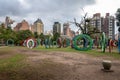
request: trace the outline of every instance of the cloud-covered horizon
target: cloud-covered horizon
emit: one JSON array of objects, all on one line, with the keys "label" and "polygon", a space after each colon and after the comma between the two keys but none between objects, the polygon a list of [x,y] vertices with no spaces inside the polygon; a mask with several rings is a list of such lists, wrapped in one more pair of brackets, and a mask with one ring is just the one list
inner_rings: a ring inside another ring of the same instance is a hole
[{"label": "cloud-covered horizon", "polygon": [[37,18],[41,18],[44,24],[45,28],[45,30],[47,29],[51,29],[54,22],[57,21],[64,22],[72,20],[75,17],[79,17],[80,19],[81,13],[80,15],[81,9],[82,8],[84,8],[86,6],[95,4],[95,0],[0,0],[0,19],[6,18],[4,17],[7,16],[13,17],[11,18],[17,22],[20,22],[21,20],[26,19],[29,23],[33,23]]}]

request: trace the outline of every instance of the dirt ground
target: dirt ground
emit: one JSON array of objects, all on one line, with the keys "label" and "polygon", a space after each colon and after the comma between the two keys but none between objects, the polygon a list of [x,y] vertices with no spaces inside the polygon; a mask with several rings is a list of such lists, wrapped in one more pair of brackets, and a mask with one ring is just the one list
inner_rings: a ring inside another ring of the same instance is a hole
[{"label": "dirt ground", "polygon": [[[20,49],[16,49],[16,52],[19,53],[25,54],[28,57],[25,59],[25,63],[28,65],[23,68],[22,68],[17,72],[18,76],[15,80],[120,80],[120,62],[119,62],[120,60],[116,60],[112,58],[108,57],[94,57],[90,55],[86,54],[75,53],[71,52],[64,52],[56,51],[58,52],[52,51],[51,52],[45,51],[27,50]],[[115,71],[113,72],[104,72],[100,69],[104,68],[102,66],[102,61],[104,60],[111,60],[112,62],[112,66],[111,70]]]}]

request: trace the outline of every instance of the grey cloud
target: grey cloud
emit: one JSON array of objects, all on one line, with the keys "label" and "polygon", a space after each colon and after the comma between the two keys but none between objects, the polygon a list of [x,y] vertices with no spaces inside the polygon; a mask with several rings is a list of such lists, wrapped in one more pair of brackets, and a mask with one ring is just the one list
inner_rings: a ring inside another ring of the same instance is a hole
[{"label": "grey cloud", "polygon": [[24,15],[22,16],[29,14],[34,13],[32,14],[36,13],[45,14],[43,13],[47,14],[60,13],[64,12],[64,14],[68,12],[73,12],[73,11],[75,12],[78,8],[83,7],[86,5],[94,4],[95,2],[95,0],[25,0],[30,6],[30,8],[29,9],[25,9],[25,6],[20,5],[20,2],[17,0],[0,0],[0,16],[11,15],[16,16],[20,16]]},{"label": "grey cloud", "polygon": [[24,0],[28,5],[29,3],[29,8],[25,8],[26,6],[19,4],[21,3],[17,0],[0,0],[0,17],[6,16],[9,15],[15,17],[17,17],[21,19],[24,18],[22,19],[32,20],[32,17],[34,21],[36,17],[37,18],[42,18],[44,21],[46,25],[44,26],[48,26],[53,24],[53,21],[58,20],[58,21],[62,21],[76,17],[78,17],[78,10],[79,12],[80,8],[84,8],[86,5],[90,5],[95,4],[95,0]]},{"label": "grey cloud", "polygon": [[36,11],[34,12],[39,11],[48,12],[57,11],[55,12],[60,11],[62,11],[67,10],[65,11],[74,10],[80,7],[84,7],[86,5],[94,4],[95,2],[95,0],[32,0],[34,1],[30,0],[27,0],[28,3],[31,4],[32,11]]},{"label": "grey cloud", "polygon": [[15,15],[20,14],[20,10],[21,12],[19,2],[16,0],[0,0],[0,16],[11,15]]}]

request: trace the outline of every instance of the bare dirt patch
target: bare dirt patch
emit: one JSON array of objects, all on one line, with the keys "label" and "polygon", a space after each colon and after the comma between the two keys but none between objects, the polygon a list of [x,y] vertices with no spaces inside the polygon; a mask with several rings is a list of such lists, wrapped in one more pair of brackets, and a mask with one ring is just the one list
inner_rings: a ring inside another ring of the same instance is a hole
[{"label": "bare dirt patch", "polygon": [[[28,50],[30,51],[25,51],[24,54],[25,54],[29,57],[26,60],[27,63],[38,70],[38,72],[42,72],[44,74],[44,73],[48,75],[49,75],[49,77],[47,78],[45,78],[45,75],[44,75],[44,79],[41,80],[119,80],[120,78],[119,74],[120,72],[120,68],[119,70],[120,64],[119,60],[115,60],[109,57],[94,57],[86,54],[82,54],[70,52],[62,52],[56,51],[58,52],[52,51],[54,52],[37,51],[32,51]],[[101,71],[102,67],[102,61],[106,59],[109,60],[109,59],[112,60],[112,70],[114,70],[114,72],[108,73]],[[41,74],[36,75],[39,77],[38,80],[42,78],[39,76],[43,74]]]},{"label": "bare dirt patch", "polygon": [[[119,77],[120,69],[120,64],[119,60],[112,59],[111,57],[94,57],[86,54],[82,54],[73,52],[69,52],[51,51],[52,52],[44,51],[40,51],[24,49],[19,49],[19,48],[14,51],[20,54],[23,54],[27,56],[25,60],[24,59],[25,65],[26,66],[21,67],[19,70],[11,71],[8,73],[3,74],[5,78],[3,79],[4,78],[0,78],[0,80],[35,80],[120,80],[120,75]],[[101,71],[102,67],[102,64],[101,64],[104,59],[111,60],[112,60],[112,70],[114,70],[114,72],[105,72]],[[0,76],[1,77],[1,74]]]}]

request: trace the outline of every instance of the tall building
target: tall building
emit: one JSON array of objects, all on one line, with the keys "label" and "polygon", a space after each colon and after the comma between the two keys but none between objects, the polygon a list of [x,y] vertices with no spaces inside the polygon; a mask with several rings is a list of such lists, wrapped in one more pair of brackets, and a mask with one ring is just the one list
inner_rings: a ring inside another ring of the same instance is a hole
[{"label": "tall building", "polygon": [[9,18],[11,17],[6,16],[5,21],[5,28],[11,28],[11,23],[12,25],[14,21],[11,19]]},{"label": "tall building", "polygon": [[102,25],[101,20],[101,14],[99,13],[97,13],[93,15],[92,22],[91,21],[92,25],[93,26],[99,29],[100,33],[101,31],[101,27],[102,27],[101,23]]},{"label": "tall building", "polygon": [[53,34],[57,33],[61,34],[61,24],[58,22],[54,22],[53,29]]},{"label": "tall building", "polygon": [[115,20],[114,16],[110,16],[109,12],[108,14],[107,12],[106,15],[104,19],[104,23],[103,32],[105,32],[107,37],[110,38],[114,39],[115,37]]},{"label": "tall building", "polygon": [[17,24],[15,28],[14,26],[14,31],[27,30],[31,29],[30,28],[28,22],[25,20],[23,20],[23,21]]},{"label": "tall building", "polygon": [[35,24],[31,25],[31,30],[34,34],[36,32],[40,35],[42,33],[44,33],[44,25],[41,19],[37,19],[34,23]]},{"label": "tall building", "polygon": [[109,13],[108,14],[107,12],[105,17],[101,17],[101,14],[99,13],[97,13],[93,15],[93,17],[90,22],[91,22],[91,25],[97,28],[99,28],[97,29],[101,32],[105,32],[107,38],[111,38],[114,39],[115,35],[115,19],[112,15],[111,17]]},{"label": "tall building", "polygon": [[69,35],[70,33],[69,23],[64,23],[63,26],[63,35]]},{"label": "tall building", "polygon": [[71,38],[73,38],[75,35],[74,31],[71,30],[69,26],[70,26],[69,23],[64,23],[63,26],[63,35],[65,35]]}]

